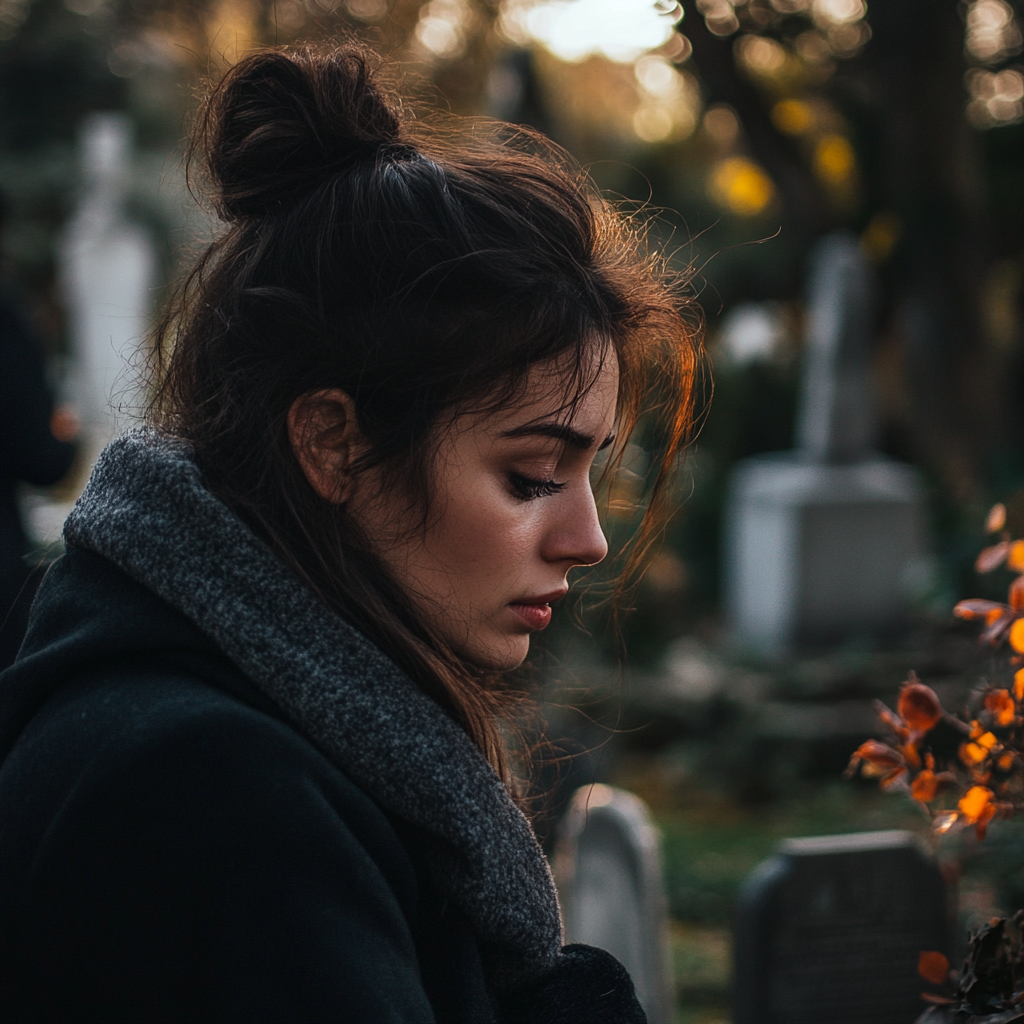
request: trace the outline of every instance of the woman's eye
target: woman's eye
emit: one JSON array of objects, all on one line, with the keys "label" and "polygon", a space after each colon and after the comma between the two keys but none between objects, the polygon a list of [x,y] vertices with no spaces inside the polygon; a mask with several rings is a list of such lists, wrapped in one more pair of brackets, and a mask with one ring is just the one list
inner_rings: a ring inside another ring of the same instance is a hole
[{"label": "woman's eye", "polygon": [[560,483],[550,479],[539,479],[512,472],[509,476],[513,493],[516,497],[524,501],[542,497],[550,496],[559,492],[566,486],[565,482]]}]

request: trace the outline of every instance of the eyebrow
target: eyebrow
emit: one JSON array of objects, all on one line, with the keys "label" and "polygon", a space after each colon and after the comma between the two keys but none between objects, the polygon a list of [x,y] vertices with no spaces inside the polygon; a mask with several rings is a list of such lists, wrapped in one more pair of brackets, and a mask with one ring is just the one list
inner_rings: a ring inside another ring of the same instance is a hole
[{"label": "eyebrow", "polygon": [[[562,442],[574,449],[581,451],[590,450],[595,444],[596,439],[594,435],[585,433],[563,424],[555,423],[534,423],[515,428],[501,433],[501,438],[515,438],[533,436],[548,437]],[[616,440],[613,433],[607,436],[598,447],[598,452],[607,448]]]}]

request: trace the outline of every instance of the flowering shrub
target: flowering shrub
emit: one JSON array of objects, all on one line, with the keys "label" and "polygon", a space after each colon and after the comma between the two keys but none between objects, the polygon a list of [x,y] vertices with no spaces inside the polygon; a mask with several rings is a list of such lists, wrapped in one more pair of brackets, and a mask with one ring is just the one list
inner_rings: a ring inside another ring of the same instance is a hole
[{"label": "flowering shrub", "polygon": [[[990,511],[986,525],[989,532],[1003,534],[999,541],[983,550],[974,564],[979,572],[989,572],[1004,565],[1017,574],[1010,584],[1007,603],[978,599],[963,600],[953,609],[956,617],[983,622],[982,641],[995,648],[1008,642],[1013,651],[1009,662],[1016,668],[1011,689],[988,686],[977,692],[973,714],[963,719],[944,710],[935,692],[911,673],[901,689],[895,713],[879,702],[879,716],[890,734],[890,743],[869,739],[853,753],[848,771],[879,778],[883,788],[903,790],[930,814],[937,834],[971,826],[982,840],[993,817],[1008,817],[1024,808],[1024,666],[1024,641],[1024,540],[1012,540],[1005,531],[1006,509],[1000,503]],[[942,721],[963,735],[956,758],[940,766],[928,743],[929,733]],[[947,791],[958,796],[955,808],[936,805]]]},{"label": "flowering shrub", "polygon": [[[961,600],[953,610],[958,618],[982,622],[981,641],[996,649],[1008,644],[1013,678],[1010,687],[987,685],[977,691],[968,713],[961,718],[943,709],[936,693],[911,672],[900,690],[895,712],[878,702],[879,716],[889,734],[888,741],[867,740],[853,753],[847,773],[878,778],[883,789],[906,792],[930,817],[936,835],[971,827],[981,841],[991,821],[1024,811],[1024,540],[1013,540],[1006,530],[1006,508],[999,503],[987,514],[986,531],[1000,538],[980,553],[974,567],[983,574],[1004,566],[1014,572],[1006,603],[980,599]],[[987,1024],[1024,1023],[1024,914],[1023,910],[1009,920],[994,918],[971,936],[970,951],[961,972],[953,972],[944,953],[923,951],[918,965],[921,977],[950,994],[922,994],[934,1006],[920,1017],[918,1024],[968,1021]],[[962,735],[956,754],[941,764],[928,739],[941,722]]]}]

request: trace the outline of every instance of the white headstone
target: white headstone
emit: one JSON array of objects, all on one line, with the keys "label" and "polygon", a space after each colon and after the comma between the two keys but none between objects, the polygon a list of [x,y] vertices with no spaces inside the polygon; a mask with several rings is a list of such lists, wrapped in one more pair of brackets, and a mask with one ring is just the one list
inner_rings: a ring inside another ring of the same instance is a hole
[{"label": "white headstone", "polygon": [[611,952],[629,971],[650,1024],[670,1024],[674,1016],[668,941],[666,901],[664,895],[658,833],[643,802],[633,794],[600,783],[582,787],[575,792],[563,821],[555,862],[555,873],[563,910],[567,941],[595,946]]},{"label": "white headstone", "polygon": [[126,205],[132,182],[131,129],[127,116],[117,113],[96,113],[84,119],[80,132],[82,186],[77,211],[67,227],[60,253],[62,281],[70,331],[76,401],[79,405],[88,445],[96,450],[111,438],[126,418],[119,410],[131,402],[131,360],[150,326],[153,311],[156,264],[154,245],[147,231],[127,218]]},{"label": "white headstone", "polygon": [[806,360],[795,450],[744,460],[734,470],[726,502],[724,562],[725,601],[732,634],[741,645],[770,654],[784,653],[796,644],[840,641],[853,635],[897,633],[903,626],[916,572],[926,552],[926,519],[922,484],[916,470],[872,451],[878,420],[869,372],[874,293],[869,266],[851,235],[839,234],[825,239],[815,253],[810,285]]}]

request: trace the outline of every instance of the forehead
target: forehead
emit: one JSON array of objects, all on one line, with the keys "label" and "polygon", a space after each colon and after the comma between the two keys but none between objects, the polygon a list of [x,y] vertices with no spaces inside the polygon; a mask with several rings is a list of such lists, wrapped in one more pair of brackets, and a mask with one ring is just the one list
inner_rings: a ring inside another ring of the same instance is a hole
[{"label": "forehead", "polygon": [[594,346],[583,360],[569,364],[565,359],[548,361],[531,366],[510,401],[501,404],[484,418],[491,423],[521,425],[544,421],[579,427],[589,424],[596,427],[600,422],[613,419],[618,389],[618,361],[612,348]]}]

